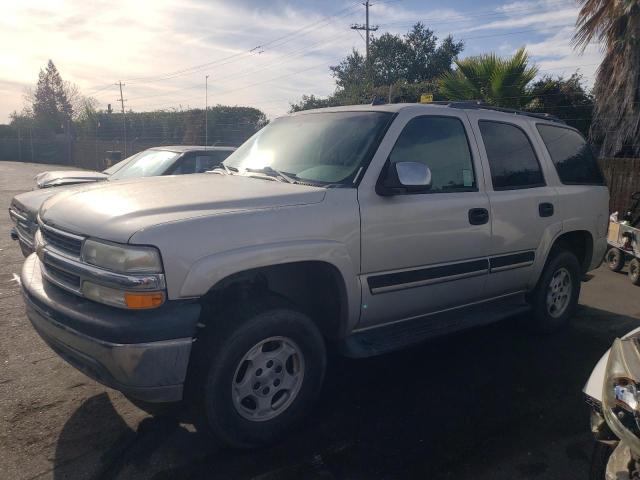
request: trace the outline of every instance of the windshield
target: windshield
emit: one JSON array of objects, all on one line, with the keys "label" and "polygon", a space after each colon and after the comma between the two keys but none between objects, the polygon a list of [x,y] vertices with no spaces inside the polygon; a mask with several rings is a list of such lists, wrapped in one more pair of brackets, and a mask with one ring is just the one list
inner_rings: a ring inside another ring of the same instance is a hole
[{"label": "windshield", "polygon": [[112,175],[116,172],[122,168],[131,161],[138,156],[145,152],[139,152],[133,155],[132,155],[104,170],[101,172],[107,175]]},{"label": "windshield", "polygon": [[283,117],[272,122],[248,140],[223,163],[229,169],[237,169],[240,173],[266,169],[281,172],[296,180],[336,184],[351,184],[361,166],[368,162],[392,115],[384,112],[325,112]]},{"label": "windshield", "polygon": [[164,150],[146,150],[131,158],[126,165],[118,170],[109,177],[109,180],[119,180],[129,178],[134,178],[154,176],[164,174],[168,168],[172,166],[174,161],[180,156],[180,153]]}]

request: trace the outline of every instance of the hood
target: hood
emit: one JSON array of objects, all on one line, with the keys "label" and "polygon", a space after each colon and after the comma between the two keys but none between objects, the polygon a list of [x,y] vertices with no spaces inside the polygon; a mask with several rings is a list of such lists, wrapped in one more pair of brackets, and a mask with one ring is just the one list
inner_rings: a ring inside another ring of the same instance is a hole
[{"label": "hood", "polygon": [[295,206],[321,202],[325,194],[324,188],[240,176],[205,174],[150,177],[128,181],[105,182],[80,189],[68,190],[47,200],[40,210],[41,219],[51,225],[75,233],[125,243],[137,231],[153,225],[207,215],[218,215],[241,211]]},{"label": "hood", "polygon": [[14,205],[21,211],[28,214],[29,218],[35,221],[37,217],[38,211],[45,200],[56,194],[66,190],[65,188],[48,188],[46,189],[42,189],[30,191],[17,195],[13,198],[12,203]]},{"label": "hood", "polygon": [[45,201],[49,198],[60,193],[72,190],[88,189],[97,184],[93,183],[87,185],[86,183],[67,186],[59,186],[48,188],[34,190],[22,193],[17,195],[13,198],[11,203],[22,212],[28,214],[29,218],[35,221],[37,217],[40,208]]},{"label": "hood", "polygon": [[35,176],[36,183],[38,188],[46,188],[56,186],[77,184],[104,180],[109,176],[101,172],[84,170],[66,170],[64,171],[50,171],[41,173]]}]

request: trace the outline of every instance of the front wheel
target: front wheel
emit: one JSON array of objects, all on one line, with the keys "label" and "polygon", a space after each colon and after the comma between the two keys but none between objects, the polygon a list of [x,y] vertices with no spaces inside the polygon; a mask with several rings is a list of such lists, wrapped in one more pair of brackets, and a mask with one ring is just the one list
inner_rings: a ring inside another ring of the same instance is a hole
[{"label": "front wheel", "polygon": [[533,308],[532,329],[542,333],[550,333],[566,325],[573,314],[577,305],[581,284],[579,263],[575,255],[565,250],[555,250],[550,253],[549,258],[536,287],[531,296],[531,303]]},{"label": "front wheel", "polygon": [[207,427],[215,438],[230,446],[244,448],[256,447],[273,443],[282,436],[309,412],[321,388],[326,366],[326,354],[324,340],[315,324],[305,315],[285,305],[267,301],[247,307],[232,308],[226,315],[225,323],[233,326],[223,331],[216,331],[217,323],[211,320],[205,330],[210,330],[198,340],[200,374],[196,376],[197,406],[196,423]]}]

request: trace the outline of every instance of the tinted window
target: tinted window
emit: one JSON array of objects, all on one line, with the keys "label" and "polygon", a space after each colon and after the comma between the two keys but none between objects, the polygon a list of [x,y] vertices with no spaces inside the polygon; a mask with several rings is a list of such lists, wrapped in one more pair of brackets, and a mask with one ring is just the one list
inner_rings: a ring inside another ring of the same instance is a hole
[{"label": "tinted window", "polygon": [[532,146],[524,131],[513,125],[489,121],[480,121],[479,124],[489,163],[494,190],[504,190],[542,186],[545,184],[539,163]]},{"label": "tinted window", "polygon": [[440,192],[460,190],[475,190],[476,186],[472,164],[472,159],[464,127],[459,119],[451,117],[440,117],[424,116],[412,119],[405,127],[395,144],[390,156],[390,162],[421,162],[428,166],[431,171],[432,179],[432,185],[431,192]]},{"label": "tinted window", "polygon": [[550,125],[538,124],[537,128],[545,144],[555,166],[562,183],[567,184],[593,184],[600,185],[604,184],[602,175],[591,149],[582,136],[574,130]]}]

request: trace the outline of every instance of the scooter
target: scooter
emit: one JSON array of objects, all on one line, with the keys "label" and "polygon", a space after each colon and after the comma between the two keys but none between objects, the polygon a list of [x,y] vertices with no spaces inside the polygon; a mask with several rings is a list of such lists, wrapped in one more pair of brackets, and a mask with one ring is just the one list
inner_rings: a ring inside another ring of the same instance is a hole
[{"label": "scooter", "polygon": [[590,480],[640,480],[640,328],[631,332],[621,339],[616,339],[611,348],[598,362],[584,388],[585,399],[591,408],[591,429],[596,441],[591,464]]}]

